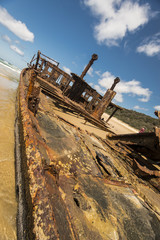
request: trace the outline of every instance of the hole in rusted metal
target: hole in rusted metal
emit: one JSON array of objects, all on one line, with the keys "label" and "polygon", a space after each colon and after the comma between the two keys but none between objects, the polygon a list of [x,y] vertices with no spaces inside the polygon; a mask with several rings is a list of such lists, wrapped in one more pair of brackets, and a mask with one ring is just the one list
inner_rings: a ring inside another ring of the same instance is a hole
[{"label": "hole in rusted metal", "polygon": [[77,198],[73,198],[73,199],[78,207],[80,208],[80,203],[78,199]]}]

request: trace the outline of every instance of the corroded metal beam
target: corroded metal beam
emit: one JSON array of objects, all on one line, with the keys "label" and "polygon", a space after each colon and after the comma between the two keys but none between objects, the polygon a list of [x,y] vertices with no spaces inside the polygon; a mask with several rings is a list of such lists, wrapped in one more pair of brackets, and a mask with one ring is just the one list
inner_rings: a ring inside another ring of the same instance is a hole
[{"label": "corroded metal beam", "polygon": [[155,131],[150,133],[144,133],[126,134],[122,134],[114,136],[109,136],[109,139],[112,140],[118,140],[121,142],[130,146],[139,152],[143,154],[153,160],[158,161],[160,160],[160,130],[159,128],[155,128]]},{"label": "corroded metal beam", "polygon": [[106,121],[107,124],[109,120],[113,117],[116,112],[117,112],[118,108],[115,108],[111,115],[110,115]]},{"label": "corroded metal beam", "polygon": [[116,84],[120,82],[120,79],[117,77],[114,81],[114,82],[110,89],[108,89],[103,98],[100,102],[96,107],[95,111],[93,112],[93,116],[98,119],[101,119],[101,117],[105,110],[109,105],[116,94],[116,93],[117,92],[113,91],[116,85]]}]

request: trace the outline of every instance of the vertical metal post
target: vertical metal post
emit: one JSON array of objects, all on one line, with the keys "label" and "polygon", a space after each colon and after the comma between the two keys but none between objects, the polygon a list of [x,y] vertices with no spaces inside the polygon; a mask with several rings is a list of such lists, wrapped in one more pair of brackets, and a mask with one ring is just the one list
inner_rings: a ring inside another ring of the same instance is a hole
[{"label": "vertical metal post", "polygon": [[119,77],[118,77],[114,79],[114,82],[110,89],[111,90],[113,91],[115,87],[117,84],[117,83],[121,82],[120,81]]},{"label": "vertical metal post", "polygon": [[94,61],[98,59],[98,55],[97,54],[93,54],[91,59],[88,64],[85,68],[80,77],[81,78],[83,79],[89,69],[92,65]]},{"label": "vertical metal post", "polygon": [[112,84],[111,89],[108,89],[103,98],[100,102],[96,107],[94,113],[93,111],[93,116],[98,119],[100,120],[102,115],[103,114],[105,110],[108,106],[116,94],[115,90],[114,92],[113,90],[118,82],[120,82],[120,79],[117,77],[114,81],[113,86]]},{"label": "vertical metal post", "polygon": [[107,124],[109,120],[113,117],[116,112],[117,112],[118,108],[115,108],[111,115],[109,117],[106,121]]}]

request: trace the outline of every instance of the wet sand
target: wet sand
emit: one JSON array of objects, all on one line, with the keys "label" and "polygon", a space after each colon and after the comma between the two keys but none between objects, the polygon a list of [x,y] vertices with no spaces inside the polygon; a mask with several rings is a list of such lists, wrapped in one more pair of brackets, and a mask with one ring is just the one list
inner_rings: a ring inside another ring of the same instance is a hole
[{"label": "wet sand", "polygon": [[0,240],[12,240],[16,239],[16,215],[17,207],[15,191],[15,175],[14,154],[14,131],[15,109],[15,103],[16,91],[18,83],[16,83],[15,78],[15,73],[11,73],[13,72],[0,64],[0,110],[1,108],[0,115],[0,133],[1,131],[0,138]]}]

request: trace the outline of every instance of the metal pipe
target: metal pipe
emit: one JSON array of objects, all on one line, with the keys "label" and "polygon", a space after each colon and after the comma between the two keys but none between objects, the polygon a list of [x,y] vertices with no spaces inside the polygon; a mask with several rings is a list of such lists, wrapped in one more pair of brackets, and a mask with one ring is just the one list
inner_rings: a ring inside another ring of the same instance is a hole
[{"label": "metal pipe", "polygon": [[119,76],[118,78],[117,76],[114,80],[114,82],[110,89],[111,90],[113,91],[117,84],[118,83],[120,82]]},{"label": "metal pipe", "polygon": [[98,55],[97,54],[93,54],[91,59],[88,64],[85,68],[80,77],[80,78],[84,79],[83,78],[86,74],[89,69],[92,65],[94,61],[98,59]]},{"label": "metal pipe", "polygon": [[109,120],[113,117],[116,112],[117,112],[118,108],[115,108],[111,115],[110,115],[106,121],[107,124]]}]

